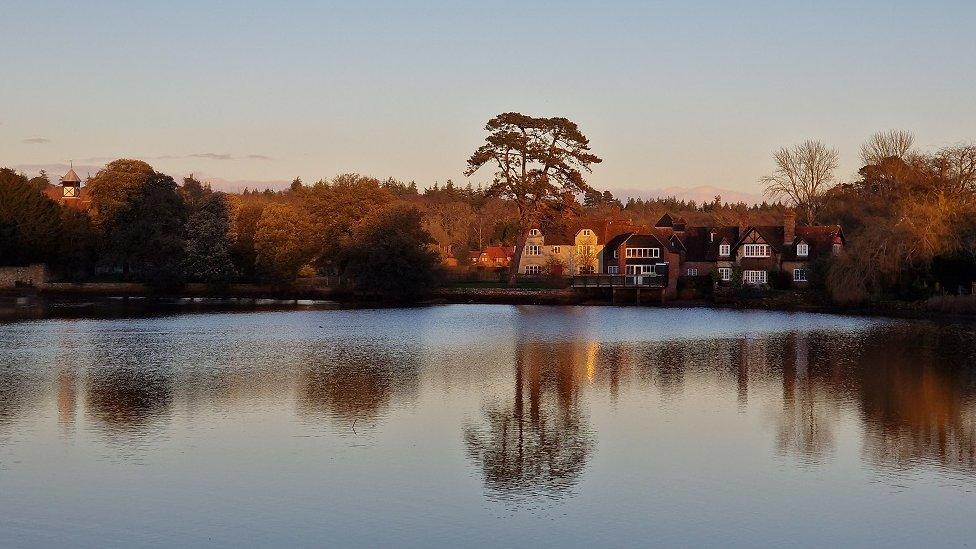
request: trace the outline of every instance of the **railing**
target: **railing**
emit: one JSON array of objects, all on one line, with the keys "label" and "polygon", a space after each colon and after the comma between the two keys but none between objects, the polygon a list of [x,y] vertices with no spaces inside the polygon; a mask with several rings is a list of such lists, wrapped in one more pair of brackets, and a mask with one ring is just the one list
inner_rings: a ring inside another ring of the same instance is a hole
[{"label": "railing", "polygon": [[573,288],[609,288],[620,287],[643,288],[662,288],[667,286],[667,276],[658,274],[648,273],[640,275],[605,275],[601,274],[581,275],[577,275],[573,277]]}]

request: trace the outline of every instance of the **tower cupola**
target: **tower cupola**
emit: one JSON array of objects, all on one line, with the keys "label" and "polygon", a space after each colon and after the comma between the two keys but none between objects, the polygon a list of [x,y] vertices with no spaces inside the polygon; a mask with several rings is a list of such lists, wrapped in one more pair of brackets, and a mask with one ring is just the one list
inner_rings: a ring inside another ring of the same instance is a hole
[{"label": "tower cupola", "polygon": [[60,180],[62,188],[62,198],[79,198],[80,196],[81,179],[73,169],[73,162],[68,171]]}]

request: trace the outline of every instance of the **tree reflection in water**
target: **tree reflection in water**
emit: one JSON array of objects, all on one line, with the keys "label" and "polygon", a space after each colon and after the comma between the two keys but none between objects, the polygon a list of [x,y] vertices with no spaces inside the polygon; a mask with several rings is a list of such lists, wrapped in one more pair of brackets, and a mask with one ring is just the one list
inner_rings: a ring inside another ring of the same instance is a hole
[{"label": "tree reflection in water", "polygon": [[387,412],[394,394],[416,394],[421,360],[419,349],[409,346],[394,347],[360,342],[355,345],[345,342],[338,346],[320,345],[308,350],[299,371],[298,394],[299,408],[302,413],[311,417],[325,416],[345,430],[358,432],[374,428],[379,419]]},{"label": "tree reflection in water", "polygon": [[973,401],[976,377],[973,334],[948,331],[929,326],[926,330],[915,327],[900,334],[873,332],[864,337],[855,372],[858,402],[865,425],[863,450],[865,459],[871,462],[899,467],[907,467],[918,461],[930,461],[945,467],[976,473],[976,406]]},{"label": "tree reflection in water", "polygon": [[514,379],[514,394],[511,403],[491,403],[484,407],[484,421],[480,424],[465,424],[464,438],[469,458],[480,466],[488,497],[510,501],[520,501],[536,496],[558,498],[567,493],[578,480],[594,445],[593,435],[586,421],[579,398],[580,381],[592,372],[597,343],[557,342],[520,341],[517,346]]},{"label": "tree reflection in water", "polygon": [[811,462],[819,462],[833,450],[835,430],[845,408],[853,406],[862,423],[862,450],[865,459],[874,464],[903,468],[922,460],[967,472],[976,472],[976,407],[974,403],[976,380],[973,334],[922,323],[916,325],[889,326],[856,334],[792,334],[786,339],[782,359],[783,407],[777,418],[777,443],[780,450],[796,454]]},{"label": "tree reflection in water", "polygon": [[168,416],[172,403],[172,381],[157,369],[152,369],[147,366],[133,365],[120,365],[89,369],[86,390],[86,408],[89,415],[100,422],[109,432],[116,433],[135,432],[141,430],[155,420]]},{"label": "tree reflection in water", "polygon": [[32,405],[37,406],[32,402],[36,397],[36,380],[32,379],[24,369],[0,364],[0,432],[18,416]]}]

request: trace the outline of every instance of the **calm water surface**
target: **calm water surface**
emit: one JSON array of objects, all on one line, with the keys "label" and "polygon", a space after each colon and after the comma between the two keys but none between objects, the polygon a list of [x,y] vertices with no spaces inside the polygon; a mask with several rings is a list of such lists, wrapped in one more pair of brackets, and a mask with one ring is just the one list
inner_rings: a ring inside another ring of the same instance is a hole
[{"label": "calm water surface", "polygon": [[594,307],[447,306],[404,310],[342,310],[175,315],[143,319],[47,320],[0,324],[0,547],[20,546],[538,546],[785,545],[958,546],[976,543],[976,331],[966,326],[788,313]]}]

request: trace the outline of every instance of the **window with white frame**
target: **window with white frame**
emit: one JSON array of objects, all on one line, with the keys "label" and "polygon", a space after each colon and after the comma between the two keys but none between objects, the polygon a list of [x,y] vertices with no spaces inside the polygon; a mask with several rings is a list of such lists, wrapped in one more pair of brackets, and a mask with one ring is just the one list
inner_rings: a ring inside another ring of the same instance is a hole
[{"label": "window with white frame", "polygon": [[607,267],[607,270],[608,274],[619,274],[619,266],[617,265],[611,265]]},{"label": "window with white frame", "polygon": [[808,282],[807,274],[807,270],[802,268],[793,269],[793,282]]},{"label": "window with white frame", "polygon": [[588,229],[583,229],[582,231],[582,235],[585,236],[592,236],[592,231]]},{"label": "window with white frame", "polygon": [[687,271],[687,276],[698,276],[698,269],[696,268],[688,268]]},{"label": "window with white frame", "polygon": [[538,229],[532,229],[529,231],[529,235],[532,236],[539,236],[541,235],[541,231]]},{"label": "window with white frame", "polygon": [[556,255],[560,254],[560,246],[553,246],[552,249],[552,253]]},{"label": "window with white frame", "polygon": [[652,276],[657,275],[655,268],[655,265],[626,265],[626,273],[629,275],[650,275]]},{"label": "window with white frame", "polygon": [[613,258],[616,259],[619,257],[619,251],[616,249],[614,249],[613,252]]},{"label": "window with white frame", "polygon": [[769,257],[769,246],[766,244],[744,244],[744,257],[751,258]]},{"label": "window with white frame", "polygon": [[754,285],[767,284],[767,271],[763,270],[747,270],[743,272],[743,282],[746,284]]},{"label": "window with white frame", "polygon": [[593,274],[594,270],[593,266],[591,265],[586,265],[582,266],[578,266],[578,274]]},{"label": "window with white frame", "polygon": [[728,244],[721,244],[719,247],[719,254],[720,256],[724,256],[726,257],[730,255],[730,245]]},{"label": "window with white frame", "polygon": [[721,281],[731,281],[732,277],[732,268],[726,267],[719,267],[718,271]]},{"label": "window with white frame", "polygon": [[627,258],[660,258],[660,248],[631,248],[627,247],[625,254]]},{"label": "window with white frame", "polygon": [[809,247],[807,243],[800,242],[796,248],[796,252],[797,256],[801,257],[805,257],[809,255]]},{"label": "window with white frame", "polygon": [[525,249],[525,256],[538,256],[542,255],[541,249],[541,245],[527,245]]},{"label": "window with white frame", "polygon": [[541,266],[537,265],[526,265],[524,269],[524,274],[529,275],[537,275],[541,273]]}]

